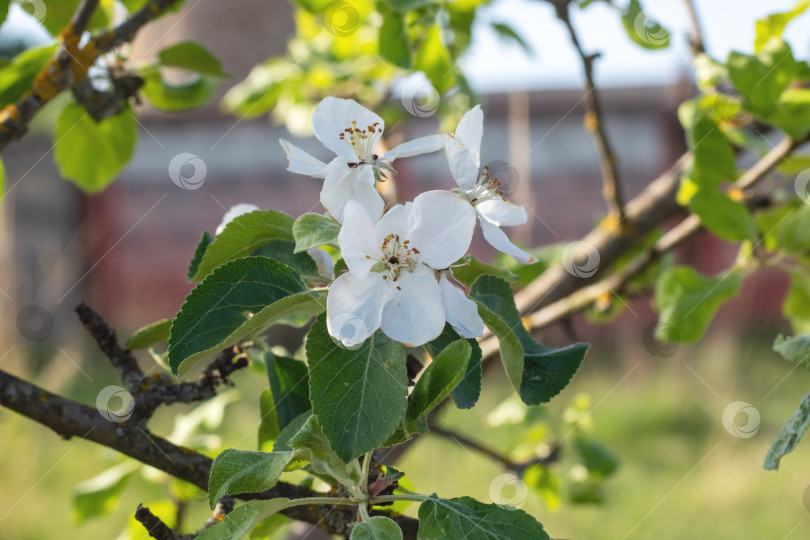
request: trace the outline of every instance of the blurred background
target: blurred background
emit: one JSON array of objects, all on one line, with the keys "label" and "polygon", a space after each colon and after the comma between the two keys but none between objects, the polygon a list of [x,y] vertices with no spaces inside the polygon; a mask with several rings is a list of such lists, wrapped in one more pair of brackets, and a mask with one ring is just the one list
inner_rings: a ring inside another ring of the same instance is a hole
[{"label": "blurred background", "polygon": [[[621,315],[601,325],[577,315],[568,328],[548,328],[542,339],[550,344],[567,342],[570,331],[593,346],[574,382],[530,426],[566,434],[565,414],[587,415],[592,432],[620,462],[593,504],[572,504],[563,489],[555,505],[551,481],[545,493],[511,494],[557,538],[586,539],[810,538],[810,445],[800,445],[777,474],[761,470],[768,444],[808,388],[803,377],[790,377],[793,367],[769,350],[774,335],[791,331],[780,310],[788,282],[780,275],[763,271],[748,279],[740,296],[724,307],[700,344],[652,351],[643,338],[657,319],[648,298],[633,299]],[[175,314],[191,288],[184,274],[203,229],[213,232],[228,207],[244,201],[293,214],[322,210],[317,200],[321,181],[289,173],[278,139],[283,136],[323,159],[327,156],[318,143],[261,118],[249,119],[219,112],[216,99],[200,110],[172,115],[144,108],[136,155],[119,179],[99,195],[87,196],[57,176],[48,131],[54,119],[47,109],[26,138],[3,153],[7,173],[0,238],[0,367],[89,405],[100,388],[116,382],[115,374],[86,337],[72,310],[81,301],[87,302],[126,338],[137,327]],[[482,162],[510,165],[510,197],[531,209],[529,224],[512,231],[516,241],[529,248],[568,242],[582,237],[605,212],[597,156],[591,135],[583,129],[582,68],[566,34],[546,2],[500,0],[479,12],[470,49],[459,61],[486,112]],[[673,35],[671,48],[652,52],[633,46],[605,6],[574,13],[585,49],[601,51],[595,74],[629,199],[687,150],[676,107],[696,93],[687,36],[690,20],[681,0],[648,1],[651,16],[666,22]],[[0,495],[0,529],[2,538],[146,538],[145,532],[129,522],[137,503],[188,498],[188,523],[199,523],[207,513],[204,497],[175,489],[171,497],[157,473],[144,468],[131,475],[106,515],[83,520],[72,504],[76,485],[123,461],[111,451],[81,441],[63,441],[42,427],[0,408],[3,489]],[[270,55],[283,54],[294,31],[291,7],[286,0],[188,0],[184,8],[143,29],[136,41],[132,57],[150,59],[161,48],[190,38],[204,44],[233,76],[220,86],[219,97]],[[413,446],[398,464],[418,491],[493,500],[492,485],[503,471],[484,455],[456,447],[452,438],[431,436]],[[476,435],[507,455],[525,445],[526,411],[510,412],[506,381],[496,369],[475,412],[447,411],[440,424],[457,432]],[[709,55],[724,59],[730,50],[752,51],[755,20],[771,12],[791,9],[793,0],[697,0]],[[254,449],[261,379],[248,372],[235,375],[236,389],[199,429],[215,439],[211,447]],[[405,201],[424,189],[453,187],[442,155],[396,162],[399,175],[391,201]],[[704,234],[680,250],[677,257],[708,273],[722,271],[736,256],[736,248]],[[736,437],[723,426],[722,411],[735,400],[750,403],[761,412],[761,425],[752,437]],[[183,152],[202,159],[205,179],[197,189],[179,189],[168,176],[169,162]],[[395,132],[404,139],[438,131],[438,120],[429,115],[405,115]],[[810,54],[810,17],[804,16],[785,33],[798,59]],[[490,20],[509,21],[536,53],[500,41],[487,25]],[[177,433],[178,407],[163,411],[153,420],[156,433]],[[477,234],[472,253],[489,262],[494,255]],[[292,531],[289,538],[317,538],[316,533]]]}]

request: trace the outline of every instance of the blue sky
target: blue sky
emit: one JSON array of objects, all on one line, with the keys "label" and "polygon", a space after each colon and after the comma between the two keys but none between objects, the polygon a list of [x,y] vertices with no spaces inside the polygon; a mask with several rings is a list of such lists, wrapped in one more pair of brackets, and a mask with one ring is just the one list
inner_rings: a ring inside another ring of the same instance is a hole
[{"label": "blue sky", "polygon": [[[534,0],[498,0],[481,12],[474,31],[474,44],[461,61],[461,66],[478,92],[579,86],[581,81],[581,67],[566,30],[557,20],[549,3]],[[658,20],[672,32],[671,47],[660,51],[646,51],[629,40],[623,29],[618,12],[598,1],[585,10],[574,10],[574,23],[586,52],[601,51],[603,56],[596,65],[595,77],[598,85],[611,86],[664,84],[690,74],[690,54],[687,38],[690,24],[683,0],[646,0],[643,4],[647,13]],[[770,13],[791,10],[796,0],[695,0],[704,29],[708,51],[714,58],[725,59],[731,49],[749,53],[753,48],[755,20]],[[810,10],[790,23],[785,35],[798,58],[810,58]],[[537,53],[529,58],[517,45],[503,43],[488,26],[493,22],[506,22],[518,31]]]}]

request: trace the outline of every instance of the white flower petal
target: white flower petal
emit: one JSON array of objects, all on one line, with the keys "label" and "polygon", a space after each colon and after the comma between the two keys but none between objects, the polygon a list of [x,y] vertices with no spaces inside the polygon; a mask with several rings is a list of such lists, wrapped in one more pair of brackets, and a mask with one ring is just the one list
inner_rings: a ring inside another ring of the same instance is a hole
[{"label": "white flower petal", "polygon": [[477,162],[472,156],[470,150],[463,148],[459,148],[448,134],[445,139],[445,152],[450,170],[451,174],[458,185],[465,192],[472,190],[479,175],[479,167]]},{"label": "white flower petal", "polygon": [[482,218],[480,222],[483,234],[488,243],[498,250],[509,255],[518,262],[524,264],[531,264],[537,261],[535,257],[524,251],[516,246],[510,241],[505,233],[496,225]]},{"label": "white flower petal", "polygon": [[349,167],[345,158],[339,156],[330,162],[324,184],[320,194],[321,203],[335,220],[342,224],[345,205],[350,200],[355,200],[364,205],[373,220],[378,220],[382,214],[384,207],[384,201],[377,191],[373,171],[370,166]]},{"label": "white flower petal", "polygon": [[380,327],[383,309],[386,303],[395,289],[391,284],[383,280],[380,274],[371,274],[365,279],[361,279],[349,272],[341,275],[331,284],[327,297],[327,328],[330,335],[341,342],[346,348],[355,348],[359,346]]},{"label": "white flower petal", "polygon": [[334,263],[329,253],[322,248],[317,247],[315,248],[310,248],[307,252],[315,262],[317,266],[319,275],[331,279],[334,274]]},{"label": "white flower petal", "polygon": [[380,245],[375,238],[375,224],[364,206],[357,201],[351,200],[346,205],[344,215],[344,222],[338,236],[338,242],[341,249],[341,254],[349,269],[358,279],[365,279],[371,268],[382,256]]},{"label": "white flower petal", "polygon": [[231,221],[240,216],[261,209],[257,206],[250,203],[239,203],[239,204],[232,206],[224,215],[221,222],[215,230],[215,235],[219,235]]},{"label": "white flower petal", "polygon": [[327,171],[327,164],[323,162],[296,146],[281,138],[279,141],[286,154],[288,161],[288,166],[287,170],[291,172],[318,178],[325,178]]},{"label": "white flower petal", "polygon": [[474,209],[464,197],[455,193],[437,190],[423,193],[415,198],[408,219],[408,238],[411,242],[410,247],[418,249],[423,262],[434,269],[444,269],[464,255],[469,247],[474,229],[476,215]]},{"label": "white flower petal", "polygon": [[498,226],[515,226],[524,224],[528,221],[528,216],[525,207],[515,204],[500,198],[485,201],[480,203],[475,206],[477,212],[481,217]]},{"label": "white flower petal", "polygon": [[366,129],[373,124],[378,123],[375,129],[376,133],[370,145],[372,149],[384,131],[384,122],[381,117],[351,99],[343,99],[329,96],[323,99],[316,108],[312,118],[312,122],[316,137],[320,140],[323,145],[340,156],[344,156],[351,162],[356,160],[356,155],[348,141],[340,139],[340,135],[355,122],[358,129]]},{"label": "white flower petal", "polygon": [[393,148],[384,154],[382,159],[392,161],[398,158],[410,157],[418,155],[437,151],[443,149],[444,143],[445,135],[438,134],[418,138],[401,144]]},{"label": "white flower petal", "polygon": [[477,305],[474,301],[467,297],[464,290],[450,282],[446,275],[446,272],[442,272],[439,283],[442,292],[445,314],[446,319],[461,336],[467,338],[483,337],[484,325],[483,321],[479,315]]},{"label": "white flower petal", "polygon": [[384,239],[390,234],[398,234],[403,241],[407,239],[408,229],[408,218],[413,204],[409,202],[407,203],[394,206],[386,212],[380,220],[376,227],[376,236],[377,242],[381,245]]},{"label": "white flower petal", "polygon": [[395,289],[383,310],[381,325],[383,332],[391,338],[411,346],[420,346],[440,336],[445,323],[444,310],[442,304],[442,294],[433,272],[421,265],[413,273],[403,272],[395,283],[400,290]]},{"label": "white flower petal", "polygon": [[454,134],[456,141],[470,151],[473,158],[477,166],[480,166],[480,151],[483,134],[483,112],[479,104],[477,105],[464,115],[458,125]]}]

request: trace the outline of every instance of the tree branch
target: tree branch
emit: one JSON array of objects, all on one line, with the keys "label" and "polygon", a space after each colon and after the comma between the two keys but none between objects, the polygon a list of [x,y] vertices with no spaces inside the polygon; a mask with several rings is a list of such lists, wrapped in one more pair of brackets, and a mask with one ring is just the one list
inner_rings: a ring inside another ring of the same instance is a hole
[{"label": "tree branch", "polygon": [[699,19],[693,0],[683,0],[690,18],[692,26],[692,31],[689,40],[693,56],[694,57],[705,52],[705,41],[703,35],[702,26]]}]

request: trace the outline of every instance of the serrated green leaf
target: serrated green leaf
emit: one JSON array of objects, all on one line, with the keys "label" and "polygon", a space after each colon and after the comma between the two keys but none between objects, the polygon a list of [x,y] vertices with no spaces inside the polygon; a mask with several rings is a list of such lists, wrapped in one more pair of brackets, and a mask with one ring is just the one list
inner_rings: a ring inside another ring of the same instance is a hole
[{"label": "serrated green leaf", "polygon": [[284,498],[277,498],[263,501],[250,501],[239,506],[231,512],[220,522],[204,530],[197,536],[195,540],[241,540],[261,521],[287,507],[291,500]]},{"label": "serrated green leaf", "polygon": [[349,461],[380,446],[396,429],[405,412],[407,405],[407,376],[404,347],[378,331],[355,350],[347,350],[336,344],[327,332],[325,315],[320,315],[312,327],[305,342],[310,375],[310,397],[314,412],[331,446],[344,461]]},{"label": "serrated green leaf", "polygon": [[354,526],[351,531],[350,540],[402,540],[403,534],[399,526],[392,519],[382,516],[375,516]]},{"label": "serrated green leaf", "polygon": [[443,348],[441,352],[422,373],[408,399],[408,405],[406,415],[406,421],[411,422],[425,416],[449,394],[463,378],[472,353],[472,348],[466,340],[460,339]]},{"label": "serrated green leaf", "polygon": [[260,247],[250,254],[254,256],[262,256],[276,260],[294,269],[304,278],[314,278],[318,277],[318,269],[317,264],[309,254],[305,253],[295,253],[295,243],[287,241],[274,241]]},{"label": "serrated green leaf", "polygon": [[452,55],[443,42],[441,35],[441,27],[437,24],[433,24],[427,32],[415,55],[412,68],[416,71],[422,71],[437,91],[441,94],[456,85]]},{"label": "serrated green leaf", "polygon": [[689,202],[689,207],[692,212],[700,217],[702,225],[719,237],[734,242],[756,239],[757,235],[756,225],[748,209],[744,204],[730,199],[727,195],[714,191],[703,191],[694,195]]},{"label": "serrated green leaf", "polygon": [[171,327],[173,319],[163,319],[149,324],[137,330],[126,343],[126,349],[134,350],[149,347],[157,343],[168,341]]},{"label": "serrated green leaf", "polygon": [[785,41],[779,38],[773,38],[766,43],[756,55],[749,55],[731,51],[728,58],[727,65],[730,77],[735,86],[743,95],[753,111],[764,115],[773,108],[778,99],[794,78],[797,68],[796,63],[789,46]]},{"label": "serrated green leaf", "polygon": [[179,84],[171,84],[164,79],[160,70],[151,66],[143,70],[140,74],[145,82],[141,92],[151,105],[160,110],[171,112],[185,111],[199,107],[207,103],[214,93],[221,78],[208,75],[199,75],[186,82]]},{"label": "serrated green leaf", "polygon": [[666,335],[671,341],[692,342],[696,341],[702,336],[715,314],[722,304],[736,295],[741,285],[741,277],[737,272],[731,272],[720,278],[712,278],[698,274],[693,268],[686,266],[679,266],[668,269],[659,276],[655,290],[655,303],[659,311],[659,321],[656,335]]},{"label": "serrated green leaf", "polygon": [[289,447],[294,450],[296,458],[305,460],[310,463],[310,469],[315,473],[328,476],[351,490],[362,483],[362,471],[358,460],[343,460],[331,447],[318,420],[314,415],[310,414],[307,419],[289,440]]},{"label": "serrated green leaf", "polygon": [[404,68],[410,68],[410,47],[407,34],[405,30],[403,16],[396,11],[385,11],[383,14],[383,23],[380,28],[379,35],[379,51],[383,58],[395,65]]},{"label": "serrated green leaf", "polygon": [[799,0],[792,9],[786,12],[774,13],[757,20],[755,24],[755,28],[756,34],[754,47],[756,52],[760,51],[771,38],[776,37],[781,37],[787,24],[795,18],[805,12],[810,5],[810,0]]},{"label": "serrated green leaf", "polygon": [[294,242],[292,231],[294,221],[292,217],[284,213],[271,210],[258,210],[239,216],[227,224],[223,231],[218,235],[205,251],[196,274],[193,279],[198,282],[219,266],[231,260],[246,256],[258,248],[270,242],[281,240]]},{"label": "serrated green leaf", "polygon": [[175,44],[160,51],[158,55],[158,60],[162,66],[177,68],[218,77],[228,77],[229,75],[223,71],[219,60],[204,47],[198,43],[190,41],[186,41]]},{"label": "serrated green leaf", "polygon": [[63,109],[56,122],[54,139],[55,141],[54,158],[62,176],[78,185],[84,192],[93,193],[103,190],[123,169],[132,157],[137,137],[137,127],[135,119],[129,107],[125,106],[122,112],[97,123],[89,116],[83,107],[74,102],[70,102]]},{"label": "serrated green leaf", "polygon": [[[467,255],[452,265],[453,267],[452,273],[454,278],[463,283],[469,286],[481,275],[487,274],[496,276],[510,283],[514,282],[518,279],[518,275],[508,269],[501,266],[492,265],[484,263],[476,259],[471,255]],[[532,267],[535,265],[522,265],[521,266]]]},{"label": "serrated green leaf", "polygon": [[274,486],[292,457],[292,452],[275,452],[271,453],[228,449],[218,455],[212,463],[209,481],[209,503],[211,510],[223,496],[259,492],[266,490]]},{"label": "serrated green leaf", "polygon": [[0,108],[19,100],[25,92],[31,89],[34,80],[38,72],[44,67],[54,54],[58,45],[54,44],[42,47],[35,48],[24,51],[14,57],[11,63],[0,69]]},{"label": "serrated green leaf", "polygon": [[797,445],[810,424],[810,393],[808,393],[802,399],[798,407],[786,424],[782,428],[773,441],[764,462],[764,468],[767,470],[778,470],[782,458],[793,450]]},{"label": "serrated green leaf", "polygon": [[187,279],[192,282],[198,271],[200,263],[208,246],[213,241],[213,237],[205,230],[201,239],[196,248],[192,259],[190,262],[187,274]]},{"label": "serrated green leaf", "polygon": [[279,429],[283,429],[299,416],[312,408],[309,400],[309,379],[307,365],[301,361],[276,355],[269,351],[264,351],[263,356],[264,362],[273,399]]},{"label": "serrated green leaf", "polygon": [[803,334],[785,338],[781,335],[777,337],[773,345],[773,350],[778,353],[786,359],[797,364],[804,364],[810,369],[810,335]]},{"label": "serrated green leaf", "polygon": [[302,252],[312,248],[319,247],[325,245],[337,246],[337,240],[341,225],[330,218],[319,214],[307,213],[296,219],[293,225],[292,230],[295,242],[295,252]]},{"label": "serrated green leaf", "polygon": [[[480,396],[482,383],[482,368],[481,364],[482,352],[477,340],[468,338],[467,342],[471,347],[471,354],[464,374],[461,380],[451,392],[451,396],[458,409],[470,409],[476,404]],[[432,357],[436,358],[444,348],[461,338],[450,325],[446,324],[442,333],[439,337],[424,345]]]},{"label": "serrated green leaf", "polygon": [[191,291],[172,325],[169,341],[169,362],[175,374],[185,372],[200,358],[234,344],[261,330],[276,320],[298,311],[323,310],[325,301],[314,293],[310,293],[301,279],[294,270],[274,260],[262,257],[244,257],[227,263],[218,268]]},{"label": "serrated green leaf", "polygon": [[120,497],[133,473],[141,468],[141,464],[133,460],[128,460],[105,471],[93,478],[79,484],[74,488],[73,497],[74,516],[78,523],[82,523],[88,519],[106,514],[116,509],[120,501]]},{"label": "serrated green leaf", "polygon": [[469,497],[464,497],[449,499],[441,499],[434,495],[422,503],[419,510],[419,525],[418,536],[419,540],[550,540],[548,535],[541,524],[525,512],[516,508],[500,506],[495,504],[485,504]]},{"label": "serrated green leaf", "polygon": [[625,30],[630,39],[645,49],[654,50],[665,48],[669,45],[671,33],[655,20],[650,18],[643,10],[639,0],[630,0],[622,16],[622,23]]},{"label": "serrated green leaf", "polygon": [[308,411],[298,416],[279,433],[274,445],[274,449],[277,451],[292,451],[293,449],[290,445],[290,441],[303,427],[309,420],[313,416],[311,411]]}]

